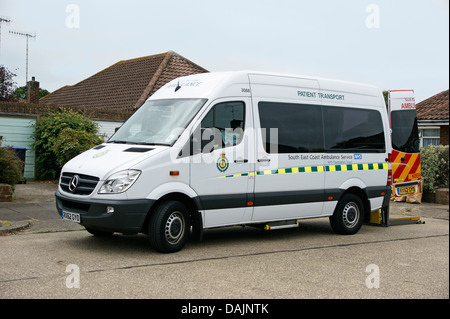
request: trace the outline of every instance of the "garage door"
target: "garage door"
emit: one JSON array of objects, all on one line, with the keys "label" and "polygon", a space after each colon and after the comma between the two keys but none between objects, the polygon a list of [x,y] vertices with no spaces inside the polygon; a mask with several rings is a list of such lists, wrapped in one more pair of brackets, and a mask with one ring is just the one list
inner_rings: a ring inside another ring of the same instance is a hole
[{"label": "garage door", "polygon": [[0,116],[0,137],[2,140],[2,147],[11,146],[11,147],[26,148],[25,164],[24,175],[26,179],[35,179],[35,152],[31,149],[31,145],[33,142],[31,135],[34,131],[32,126],[37,121],[33,118],[11,117],[6,117]]}]

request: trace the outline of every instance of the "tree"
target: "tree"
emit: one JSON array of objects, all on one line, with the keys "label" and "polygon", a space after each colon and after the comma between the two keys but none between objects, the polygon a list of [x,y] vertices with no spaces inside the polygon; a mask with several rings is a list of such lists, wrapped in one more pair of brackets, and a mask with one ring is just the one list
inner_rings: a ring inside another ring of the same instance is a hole
[{"label": "tree", "polygon": [[5,66],[1,65],[0,66],[0,101],[14,101],[15,99],[13,94],[17,87],[17,83],[16,83],[13,78],[17,75],[9,71]]},{"label": "tree", "polygon": [[[15,90],[13,95],[15,99],[22,100],[26,100],[27,96],[27,88],[26,86],[23,86],[19,87]],[[50,93],[49,91],[45,89],[39,88],[39,99],[49,94]]]},{"label": "tree", "polygon": [[389,91],[383,91],[383,96],[385,101],[386,107],[386,108],[389,112]]}]

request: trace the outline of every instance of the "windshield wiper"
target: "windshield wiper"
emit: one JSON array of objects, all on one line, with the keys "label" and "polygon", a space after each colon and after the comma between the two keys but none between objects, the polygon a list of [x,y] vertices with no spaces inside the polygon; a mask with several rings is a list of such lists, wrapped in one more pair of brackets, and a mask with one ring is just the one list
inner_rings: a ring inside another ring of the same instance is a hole
[{"label": "windshield wiper", "polygon": [[105,143],[111,143],[122,144],[126,144],[130,143],[128,141],[114,140],[112,141],[108,141]]},{"label": "windshield wiper", "polygon": [[137,142],[139,143],[134,143],[140,145],[145,145],[160,146],[171,146],[171,144],[163,143],[159,143],[143,142]]},{"label": "windshield wiper", "polygon": [[135,142],[119,140],[115,140],[111,141],[105,142],[108,143],[125,144],[140,145],[144,145],[161,146],[171,146],[171,144],[164,143],[160,143],[144,142]]}]

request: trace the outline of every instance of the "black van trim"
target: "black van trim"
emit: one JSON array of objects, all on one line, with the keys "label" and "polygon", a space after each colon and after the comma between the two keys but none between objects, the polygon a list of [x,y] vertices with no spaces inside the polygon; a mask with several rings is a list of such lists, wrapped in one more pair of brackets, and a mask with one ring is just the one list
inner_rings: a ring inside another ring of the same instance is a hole
[{"label": "black van trim", "polygon": [[[239,208],[251,206],[267,206],[293,204],[298,204],[316,202],[337,201],[345,191],[344,189],[320,189],[316,190],[296,191],[265,192],[257,193],[232,194],[214,195],[199,196],[197,202],[200,210],[226,209],[229,208]],[[386,186],[378,186],[376,187],[368,187],[364,189],[368,199],[382,197],[388,192]]]}]

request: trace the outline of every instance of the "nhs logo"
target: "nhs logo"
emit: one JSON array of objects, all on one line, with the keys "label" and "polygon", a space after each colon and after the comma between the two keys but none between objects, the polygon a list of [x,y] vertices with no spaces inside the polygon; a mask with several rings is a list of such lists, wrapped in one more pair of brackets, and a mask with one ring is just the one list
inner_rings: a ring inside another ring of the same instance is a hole
[{"label": "nhs logo", "polygon": [[362,154],[354,154],[353,158],[355,159],[353,160],[362,160]]}]

